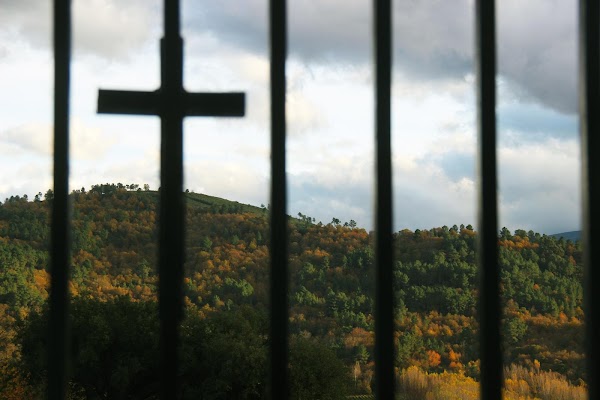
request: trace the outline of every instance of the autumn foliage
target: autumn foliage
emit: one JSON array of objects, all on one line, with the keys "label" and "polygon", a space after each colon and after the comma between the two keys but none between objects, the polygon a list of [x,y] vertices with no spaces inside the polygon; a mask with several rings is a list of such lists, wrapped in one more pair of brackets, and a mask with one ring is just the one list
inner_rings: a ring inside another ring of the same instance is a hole
[{"label": "autumn foliage", "polygon": [[[394,234],[395,261],[393,265],[396,308],[395,358],[399,385],[405,398],[475,398],[479,371],[477,301],[476,233],[470,225],[419,230],[403,230]],[[500,259],[502,303],[505,310],[502,327],[506,365],[506,398],[547,398],[542,393],[570,393],[564,399],[576,399],[584,390],[582,285],[581,244],[521,230],[512,233],[504,228],[498,238]],[[354,221],[344,223],[335,218],[329,223],[318,222],[303,214],[289,219],[290,309],[290,332],[293,338],[312,341],[330,349],[346,368],[352,394],[371,394],[373,381],[374,297],[372,234],[356,226]],[[70,289],[72,297],[108,302],[124,297],[146,304],[157,300],[157,249],[158,193],[133,185],[105,184],[72,192],[72,263]],[[186,259],[183,285],[186,309],[201,318],[246,307],[262,311],[268,310],[269,272],[269,206],[255,207],[195,193],[186,193]],[[48,296],[48,219],[52,192],[31,201],[17,195],[0,204],[0,398],[26,398],[30,376],[16,367],[20,354],[16,333],[31,313],[42,309]],[[443,397],[458,392],[462,397]]]}]

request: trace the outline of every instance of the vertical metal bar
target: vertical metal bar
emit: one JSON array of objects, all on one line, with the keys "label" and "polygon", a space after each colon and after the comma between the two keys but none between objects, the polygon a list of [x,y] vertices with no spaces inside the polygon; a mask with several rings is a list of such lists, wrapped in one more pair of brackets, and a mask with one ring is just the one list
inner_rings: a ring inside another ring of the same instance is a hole
[{"label": "vertical metal bar", "polygon": [[183,196],[183,111],[181,100],[183,74],[183,44],[179,34],[179,0],[165,0],[164,6],[165,26],[165,35],[161,43],[161,90],[163,94],[161,112],[161,179],[159,241],[160,239],[159,260],[159,291],[160,347],[161,399],[165,400],[176,398],[178,391],[178,355],[179,327],[183,313],[182,288],[184,253],[184,230],[185,214]]},{"label": "vertical metal bar", "polygon": [[500,307],[498,249],[497,206],[496,135],[496,50],[495,27],[495,0],[478,0],[475,5],[476,9],[476,65],[477,83],[479,152],[478,150],[479,196],[478,214],[479,232],[478,251],[481,280],[480,285],[479,303],[481,362],[481,398],[488,400],[501,399],[502,377],[502,362],[500,328],[501,309]]},{"label": "vertical metal bar", "polygon": [[391,137],[391,25],[391,0],[374,0],[375,94],[376,166],[376,266],[375,355],[376,379],[376,399],[394,399],[394,394],[394,313],[393,289],[392,202]]},{"label": "vertical metal bar", "polygon": [[71,31],[71,7],[70,0],[54,0],[54,7],[54,119],[54,197],[52,203],[51,244],[51,277],[48,355],[48,399],[62,400],[66,397],[68,329],[68,302],[69,242],[68,182],[69,168],[69,110]]},{"label": "vertical metal bar", "polygon": [[287,21],[286,0],[270,0],[270,35],[271,67],[270,71],[271,89],[271,217],[270,225],[271,279],[270,301],[271,305],[270,336],[271,341],[270,358],[271,399],[287,399],[289,394],[288,381],[288,243],[287,198],[286,167],[286,115],[285,111],[286,89],[285,71],[287,47]]},{"label": "vertical metal bar", "polygon": [[600,136],[600,81],[599,77],[600,69],[599,55],[600,47],[600,6],[597,0],[579,0],[579,100],[582,161],[582,217],[584,273],[584,301],[585,311],[587,382],[589,399],[599,399],[600,346],[598,342],[600,335],[600,317],[593,293],[600,285],[600,270],[598,269],[600,237],[600,216],[598,188],[600,188]]}]

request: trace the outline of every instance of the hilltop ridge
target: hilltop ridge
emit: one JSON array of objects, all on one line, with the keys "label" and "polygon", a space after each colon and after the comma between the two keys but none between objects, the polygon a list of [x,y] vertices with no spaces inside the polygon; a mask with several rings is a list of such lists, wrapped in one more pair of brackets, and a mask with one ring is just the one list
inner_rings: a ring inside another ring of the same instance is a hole
[{"label": "hilltop ridge", "polygon": [[569,232],[565,232],[549,235],[557,239],[563,238],[565,240],[570,240],[574,242],[577,241],[581,240],[582,231],[570,231]]}]

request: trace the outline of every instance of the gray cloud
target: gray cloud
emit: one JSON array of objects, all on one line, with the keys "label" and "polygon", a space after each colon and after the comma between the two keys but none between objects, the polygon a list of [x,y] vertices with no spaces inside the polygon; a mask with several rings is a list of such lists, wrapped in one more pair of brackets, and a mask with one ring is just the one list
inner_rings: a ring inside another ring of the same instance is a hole
[{"label": "gray cloud", "polygon": [[[127,58],[130,53],[137,50],[148,41],[152,32],[162,28],[157,23],[162,22],[157,16],[160,11],[153,7],[149,7],[146,0],[111,1],[99,0],[79,0],[73,2],[73,38],[75,51],[80,51],[84,54],[90,54],[111,60]],[[32,46],[45,49],[51,47],[52,29],[52,14],[49,1],[29,0],[0,0],[0,29],[16,32],[28,43]]]},{"label": "gray cloud", "polygon": [[501,223],[514,229],[518,228],[538,230],[545,233],[556,233],[578,229],[580,221],[580,175],[579,144],[577,140],[561,140],[551,139],[541,143],[525,143],[518,147],[501,147],[498,155]]},{"label": "gray cloud", "polygon": [[[498,58],[500,74],[515,86],[514,91],[562,112],[574,113],[576,109],[576,5],[574,0],[534,0],[526,2],[515,0],[506,0],[498,3]],[[473,0],[440,1],[406,0],[394,2],[394,42],[395,64],[408,79],[454,79],[473,72]],[[344,0],[305,1],[291,2],[289,12],[289,50],[291,56],[306,62],[369,63],[372,58],[372,43],[371,8],[369,3]],[[199,5],[196,1],[190,4],[186,19],[190,31],[209,32],[223,44],[267,54],[267,6],[265,0],[229,0],[217,2],[206,0]]]},{"label": "gray cloud", "polygon": [[394,43],[395,61],[399,68],[408,72],[410,78],[433,79],[460,78],[472,71],[473,23],[473,8],[470,0],[447,1],[431,0],[427,1],[410,0],[394,2]]},{"label": "gray cloud", "polygon": [[422,162],[427,163],[432,161],[440,167],[448,178],[454,182],[458,182],[462,179],[475,180],[475,160],[473,155],[464,153],[454,152],[449,152],[433,158],[433,160],[422,160]]},{"label": "gray cloud", "polygon": [[[577,110],[576,93],[576,0],[506,0],[498,3],[498,61],[500,74],[515,86],[514,91],[562,112],[573,113]],[[442,1],[438,0],[404,0],[394,2],[394,43],[395,65],[409,79],[427,80],[458,78],[473,72],[473,0]],[[289,50],[292,57],[305,62],[328,63],[370,63],[372,59],[372,15],[370,3],[356,0],[299,0],[289,4]],[[143,0],[117,1],[81,0],[74,3],[75,46],[83,52],[110,59],[126,58],[129,53],[146,43],[153,36],[160,36],[162,22],[159,8]],[[203,36],[201,43],[214,47],[216,43],[266,55],[268,47],[267,0],[225,0],[216,2],[211,0],[184,1],[183,11],[185,32],[194,41],[193,35]],[[50,46],[51,18],[49,2],[33,0],[0,0],[0,26],[4,29],[18,31],[29,43],[44,47]]]},{"label": "gray cloud", "polygon": [[[534,199],[523,199],[520,202],[503,205],[500,210],[500,217],[501,226],[506,226],[512,231],[518,229],[533,230],[540,233],[551,234],[582,229],[580,227],[580,215],[578,199],[563,193],[558,193],[554,196],[539,196]],[[527,201],[535,200],[535,204],[528,204]],[[560,212],[556,213],[559,208]],[[551,214],[552,218],[548,218]]]},{"label": "gray cloud", "polygon": [[112,59],[127,58],[132,51],[136,51],[149,40],[153,33],[158,37],[157,31],[162,31],[162,19],[158,17],[158,13],[155,7],[149,6],[147,1],[143,0],[113,1],[97,0],[82,0],[74,2],[74,44],[76,49],[105,58]]},{"label": "gray cloud", "polygon": [[[306,61],[322,61],[363,62],[366,56],[370,55],[370,44],[367,38],[370,31],[369,18],[370,7],[365,3],[339,0],[315,1],[302,0],[289,3],[288,13],[289,29],[289,52],[293,56]],[[226,0],[218,2],[206,0],[202,1],[188,1],[184,6],[184,21],[190,32],[212,32],[223,44],[230,45],[265,54],[268,49],[268,4],[266,0]]]},{"label": "gray cloud", "polygon": [[579,144],[576,140],[566,141],[549,140],[544,143],[529,143],[516,147],[503,147],[499,148],[498,161],[501,193],[504,200],[509,203],[517,202],[521,197],[526,197],[550,195],[554,193],[570,193],[570,196],[578,197],[579,191],[579,181],[578,176],[580,168],[579,151]]},{"label": "gray cloud", "polygon": [[[327,223],[334,217],[344,221],[354,220],[362,227],[373,230],[374,210],[374,167],[371,163],[347,157],[346,163],[339,159],[332,160],[330,165],[321,167],[318,171],[290,174],[289,212],[293,215],[300,212]],[[404,229],[429,228],[449,224],[474,222],[475,199],[473,182],[465,179],[455,182],[450,180],[436,168],[416,165],[406,165],[395,159],[393,172],[394,198],[394,230]],[[344,167],[347,163],[355,167],[351,171]]]},{"label": "gray cloud", "polygon": [[289,213],[296,216],[298,212],[316,218],[316,222],[330,223],[333,217],[337,218],[344,222],[354,220],[361,226],[371,230],[372,218],[371,212],[372,198],[372,189],[366,182],[343,182],[327,184],[323,182],[319,182],[317,177],[307,173],[290,177]]},{"label": "gray cloud", "polygon": [[[576,63],[576,0],[506,0],[498,3],[498,72],[514,85],[515,91],[562,112],[573,113],[577,110],[576,91],[577,82]],[[409,79],[429,80],[458,78],[473,72],[473,0],[442,1],[438,0],[404,0],[394,2],[394,43],[395,65]],[[372,15],[370,3],[356,0],[299,0],[289,4],[289,55],[305,62],[328,63],[370,63],[372,59]],[[144,0],[115,1],[81,0],[74,2],[74,36],[76,49],[108,59],[122,59],[162,31],[160,9]],[[266,55],[268,47],[267,0],[261,0],[193,0],[187,0],[183,6],[184,25],[188,36],[201,35],[205,45],[215,46],[215,41],[221,45],[231,46]],[[37,46],[50,47],[51,17],[49,2],[33,0],[0,0],[0,26],[5,30],[17,31],[29,42]]]},{"label": "gray cloud", "polygon": [[18,1],[10,0],[0,0],[0,29],[18,33],[29,43],[37,47],[48,48],[51,44],[51,22],[52,15],[49,1],[27,0]]},{"label": "gray cloud", "polygon": [[544,108],[537,104],[527,103],[509,103],[498,106],[498,126],[500,143],[508,145],[526,142],[538,142],[550,138],[569,140],[578,137],[578,121],[576,116],[562,113],[549,108]]},{"label": "gray cloud", "polygon": [[532,0],[525,2],[518,0],[506,0],[498,3],[498,56],[500,73],[525,90],[524,94],[560,111],[572,113],[577,110],[577,2],[573,0]]}]

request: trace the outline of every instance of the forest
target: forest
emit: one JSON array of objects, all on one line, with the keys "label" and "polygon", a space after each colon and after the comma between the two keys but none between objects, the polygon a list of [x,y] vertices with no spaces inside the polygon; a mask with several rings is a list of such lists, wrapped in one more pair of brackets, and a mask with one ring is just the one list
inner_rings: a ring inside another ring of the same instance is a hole
[{"label": "forest", "polygon": [[[157,399],[158,320],[157,311],[157,247],[158,193],[146,185],[100,184],[71,192],[72,213],[71,328],[69,397],[73,399]],[[257,207],[186,191],[186,255],[184,285],[185,315],[181,327],[180,399],[261,399],[266,397],[268,339],[269,241],[269,205]],[[374,288],[373,234],[357,226],[356,221],[319,222],[303,213],[289,218],[290,306],[290,359],[291,399],[327,399],[370,398],[374,377]],[[394,233],[395,259],[392,267],[395,279],[395,356],[398,399],[474,399],[478,397],[479,362],[477,311],[478,274],[476,248],[477,233],[471,225],[452,225],[412,231],[407,229]],[[505,367],[504,399],[585,399],[584,370],[581,243],[522,230],[512,232],[503,227],[498,236],[501,273],[502,330]],[[49,190],[34,197],[13,196],[0,203],[0,399],[42,399],[46,374],[45,353],[49,275],[49,213],[54,194]]]}]

